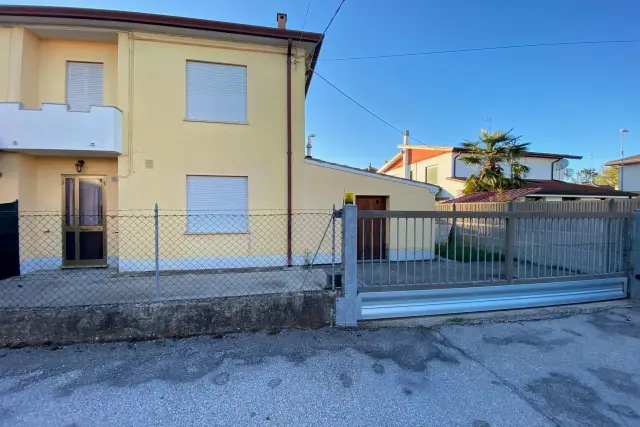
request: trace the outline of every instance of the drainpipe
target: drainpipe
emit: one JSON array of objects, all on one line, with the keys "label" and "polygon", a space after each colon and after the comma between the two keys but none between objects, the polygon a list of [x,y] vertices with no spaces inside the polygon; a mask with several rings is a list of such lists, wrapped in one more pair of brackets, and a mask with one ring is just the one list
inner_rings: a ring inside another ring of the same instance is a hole
[{"label": "drainpipe", "polygon": [[559,161],[563,159],[557,159],[557,160],[552,162],[551,165],[551,180],[554,180],[554,173],[553,175],[554,169],[554,165]]},{"label": "drainpipe", "polygon": [[453,178],[456,178],[456,161],[458,157],[463,153],[459,152],[454,156],[453,161]]},{"label": "drainpipe", "polygon": [[286,113],[287,117],[287,264],[290,268],[292,265],[292,131],[291,108],[291,66],[292,40],[289,38],[287,47],[286,78],[287,82],[286,83],[287,111]]}]

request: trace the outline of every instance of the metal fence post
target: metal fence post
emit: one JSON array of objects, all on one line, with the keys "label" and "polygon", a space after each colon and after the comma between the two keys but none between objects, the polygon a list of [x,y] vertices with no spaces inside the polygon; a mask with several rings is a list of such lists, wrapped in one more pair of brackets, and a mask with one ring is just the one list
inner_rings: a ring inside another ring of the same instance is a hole
[{"label": "metal fence post", "polygon": [[331,276],[331,280],[332,290],[335,290],[335,252],[336,244],[335,246],[336,240],[336,214],[335,203],[332,208],[332,243]]},{"label": "metal fence post", "polygon": [[358,312],[357,264],[357,207],[352,204],[345,204],[342,213],[342,245],[343,283],[344,297],[336,299],[336,324],[344,326],[357,326]]},{"label": "metal fence post", "polygon": [[154,209],[154,217],[155,239],[155,284],[156,298],[160,300],[161,294],[160,284],[159,267],[159,214],[158,205],[156,202]]},{"label": "metal fence post", "polygon": [[627,224],[632,220],[634,223],[634,227],[628,226],[627,230],[635,232],[626,234],[625,235],[629,237],[625,240],[630,243],[625,244],[626,254],[625,259],[629,259],[632,263],[630,270],[628,282],[628,296],[633,299],[640,299],[640,218],[640,210],[635,210],[632,219],[626,219]]},{"label": "metal fence post", "polygon": [[508,202],[508,211],[507,216],[505,219],[505,279],[510,285],[513,281],[513,264],[515,244],[515,225],[516,219],[508,215],[513,211],[513,206],[512,202]]}]

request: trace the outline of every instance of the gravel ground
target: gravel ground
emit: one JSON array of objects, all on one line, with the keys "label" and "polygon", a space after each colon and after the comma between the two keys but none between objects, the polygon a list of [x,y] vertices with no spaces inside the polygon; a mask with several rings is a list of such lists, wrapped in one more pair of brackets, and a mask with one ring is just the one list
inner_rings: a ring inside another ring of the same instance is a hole
[{"label": "gravel ground", "polygon": [[453,318],[446,325],[301,331],[289,330],[274,334],[257,333],[135,343],[103,344],[9,350],[0,350],[0,426],[149,426],[153,425],[216,426],[425,426],[538,426],[623,427],[640,425],[640,307],[616,307],[599,309],[589,313],[548,319],[462,324],[465,319]]}]

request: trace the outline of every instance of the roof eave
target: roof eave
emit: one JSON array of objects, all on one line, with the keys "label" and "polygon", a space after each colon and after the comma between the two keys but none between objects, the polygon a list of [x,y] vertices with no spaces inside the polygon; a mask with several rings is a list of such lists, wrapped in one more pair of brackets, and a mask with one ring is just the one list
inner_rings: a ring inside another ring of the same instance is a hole
[{"label": "roof eave", "polygon": [[318,43],[315,48],[312,56],[309,61],[307,68],[306,74],[305,95],[308,92],[314,72],[317,61],[321,50],[324,37],[322,37]]},{"label": "roof eave", "polygon": [[[105,22],[116,22],[124,24],[160,26],[160,27],[207,31],[284,40],[291,40],[301,43],[316,43],[310,65],[313,69],[318,59],[323,38],[323,34],[318,33],[242,24],[192,18],[124,11],[65,7],[43,6],[0,5],[0,17],[48,18],[62,20],[83,20]],[[305,95],[308,90],[313,72],[306,74]]]},{"label": "roof eave", "polygon": [[383,173],[388,171],[389,169],[389,165],[393,164],[396,160],[402,156],[402,152],[397,152],[390,160],[386,162],[378,169],[377,173]]}]

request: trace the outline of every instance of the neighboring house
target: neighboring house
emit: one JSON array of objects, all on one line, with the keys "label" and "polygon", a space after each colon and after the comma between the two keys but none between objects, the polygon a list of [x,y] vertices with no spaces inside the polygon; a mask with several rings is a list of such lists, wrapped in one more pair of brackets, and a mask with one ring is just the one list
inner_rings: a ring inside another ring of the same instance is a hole
[{"label": "neighboring house", "polygon": [[[640,192],[640,155],[635,155],[618,160],[611,161],[604,163],[604,166],[610,167],[614,167],[618,169],[618,186],[620,190],[635,192]],[[623,180],[619,171],[623,170]]]},{"label": "neighboring house", "polygon": [[498,191],[482,192],[466,195],[451,199],[441,202],[445,204],[498,202],[521,201],[567,201],[590,200],[621,199],[628,199],[638,196],[634,193],[618,191],[608,186],[600,186],[593,184],[575,184],[562,181],[540,180],[529,180],[523,188]]},{"label": "neighboring house", "polygon": [[[42,236],[20,236],[21,265],[33,269],[67,266],[101,266],[118,263],[121,271],[153,269],[153,221],[146,221],[137,228],[120,226],[118,242],[107,241],[105,214],[158,207],[190,215],[180,229],[173,230],[175,251],[167,250],[173,258],[160,260],[162,268],[216,267],[216,260],[233,256],[251,257],[255,265],[281,265],[281,242],[286,242],[288,263],[300,264],[311,249],[305,226],[293,223],[291,212],[340,206],[345,191],[384,200],[386,209],[415,210],[434,209],[435,185],[404,180],[305,157],[305,97],[322,44],[323,34],[286,30],[286,14],[277,14],[278,26],[271,28],[187,18],[127,12],[53,7],[0,6],[0,102],[0,203],[19,201],[20,212],[43,211],[58,214],[58,221],[52,220],[45,233],[58,236],[56,245],[38,243]],[[286,227],[261,227],[247,219],[223,222],[192,219],[199,212],[245,215],[256,209],[288,212]],[[224,237],[230,234],[246,234],[246,244],[226,245]],[[273,241],[274,247],[251,246],[253,241]],[[74,224],[72,212],[80,216],[84,224]],[[94,235],[82,235],[88,225]]]},{"label": "neighboring house", "polygon": [[[464,187],[466,178],[474,171],[461,160],[470,152],[462,147],[433,146],[417,145],[400,145],[401,151],[379,168],[378,173],[407,178],[440,186],[442,190],[437,197],[441,199],[448,199],[460,196]],[[579,159],[583,157],[573,155],[529,152],[519,160],[531,169],[527,178],[541,184],[545,182],[550,186],[562,181],[564,172],[561,166],[566,166],[567,162],[560,162],[564,159]],[[508,165],[503,165],[506,173],[510,174]],[[407,153],[406,158],[403,152]]]}]

